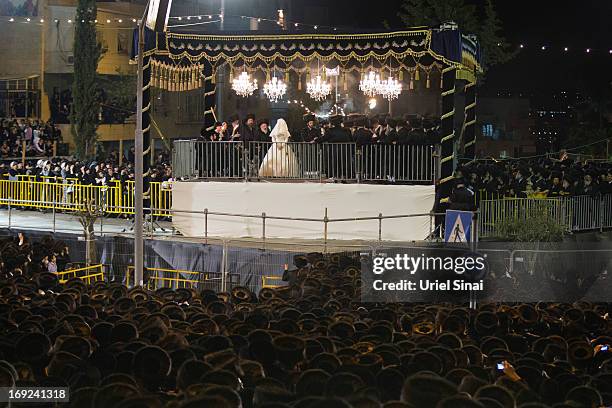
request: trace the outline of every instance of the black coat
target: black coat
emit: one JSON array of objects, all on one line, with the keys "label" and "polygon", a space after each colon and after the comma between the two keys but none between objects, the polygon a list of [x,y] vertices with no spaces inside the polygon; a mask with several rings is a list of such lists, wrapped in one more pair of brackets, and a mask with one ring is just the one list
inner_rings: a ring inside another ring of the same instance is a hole
[{"label": "black coat", "polygon": [[335,126],[327,130],[323,136],[318,139],[318,142],[323,143],[348,143],[352,142],[352,137],[350,131],[340,126]]},{"label": "black coat", "polygon": [[395,129],[391,129],[387,134],[383,133],[383,134],[379,142],[385,144],[393,144],[398,142],[398,135]]},{"label": "black coat", "polygon": [[270,132],[266,133],[263,132],[259,129],[257,129],[256,136],[256,141],[263,142],[271,142],[272,140],[270,136]]},{"label": "black coat", "polygon": [[474,194],[470,190],[465,187],[460,187],[454,189],[450,197],[450,209],[454,210],[471,211],[475,210]]},{"label": "black coat", "polygon": [[353,136],[355,143],[359,146],[371,144],[373,135],[372,132],[364,128],[359,128],[354,132]]},{"label": "black coat", "polygon": [[254,127],[251,127],[244,125],[240,131],[241,138],[240,140],[244,142],[258,141],[257,136],[257,130],[259,130]]},{"label": "black coat", "polygon": [[304,142],[311,142],[315,140],[317,138],[321,136],[321,133],[320,129],[315,127],[311,128],[305,127],[299,132],[298,136],[295,140],[295,141]]},{"label": "black coat", "polygon": [[403,127],[397,131],[397,144],[405,145],[414,144],[414,143],[411,139],[411,135],[408,129],[407,129]]}]

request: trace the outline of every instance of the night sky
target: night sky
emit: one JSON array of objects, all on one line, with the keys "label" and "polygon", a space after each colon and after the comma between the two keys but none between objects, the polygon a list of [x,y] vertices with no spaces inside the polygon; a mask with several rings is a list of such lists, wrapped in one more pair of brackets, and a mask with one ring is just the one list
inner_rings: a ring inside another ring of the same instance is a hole
[{"label": "night sky", "polygon": [[[508,42],[517,46],[522,43],[526,46],[518,56],[509,63],[492,68],[481,92],[494,94],[498,91],[510,90],[514,92],[545,92],[562,89],[587,91],[587,93],[610,91],[612,78],[612,54],[608,53],[612,46],[612,1],[604,0],[585,0],[577,2],[543,0],[493,0],[503,25]],[[360,0],[347,2],[356,6],[356,19],[360,27],[379,28],[385,20],[394,28],[402,28],[401,21],[396,15],[403,0],[383,0],[377,3]],[[476,0],[469,3],[482,4],[482,0]],[[586,54],[586,47],[593,50],[591,54]],[[380,8],[372,7],[375,4],[385,4]],[[566,46],[570,49],[566,54],[562,49]],[[547,51],[540,50],[543,45],[548,47]],[[339,9],[347,6],[338,4]],[[342,11],[335,11],[340,16]]]}]

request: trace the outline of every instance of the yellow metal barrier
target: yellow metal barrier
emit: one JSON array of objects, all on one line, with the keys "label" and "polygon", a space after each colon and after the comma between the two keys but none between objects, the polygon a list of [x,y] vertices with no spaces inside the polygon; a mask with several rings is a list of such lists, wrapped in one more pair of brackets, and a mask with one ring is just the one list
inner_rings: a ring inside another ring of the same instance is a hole
[{"label": "yellow metal barrier", "polygon": [[[19,176],[17,180],[0,180],[0,205],[10,205],[19,208],[27,208],[47,210],[54,208],[58,211],[68,211],[77,212],[86,210],[88,203],[93,203],[94,207],[107,214],[128,215],[134,215],[134,181],[123,182],[115,181],[110,182],[108,186],[86,185],[78,183],[77,179],[65,179],[49,177],[41,177],[38,182],[35,176]],[[166,182],[150,182],[150,200],[145,207],[158,209],[153,212],[153,216],[160,217],[169,217],[172,203],[172,183]]]},{"label": "yellow metal barrier", "polygon": [[58,276],[60,284],[66,283],[69,279],[76,278],[83,280],[86,284],[90,284],[94,282],[104,280],[103,271],[103,266],[104,265],[100,264],[90,266],[81,268],[73,269],[62,272],[57,272],[56,275]]},{"label": "yellow metal barrier", "polygon": [[[209,274],[195,271],[179,270],[159,268],[145,268],[145,276],[147,276],[147,283],[144,285],[151,290],[155,290],[163,287],[178,288],[197,288],[201,281],[205,281],[210,279]],[[132,281],[134,266],[128,266],[126,277],[126,281],[128,285],[135,284]]]},{"label": "yellow metal barrier", "polygon": [[282,286],[281,284],[271,284],[267,282],[269,281],[282,281],[282,276],[262,276],[262,288],[276,288]]}]

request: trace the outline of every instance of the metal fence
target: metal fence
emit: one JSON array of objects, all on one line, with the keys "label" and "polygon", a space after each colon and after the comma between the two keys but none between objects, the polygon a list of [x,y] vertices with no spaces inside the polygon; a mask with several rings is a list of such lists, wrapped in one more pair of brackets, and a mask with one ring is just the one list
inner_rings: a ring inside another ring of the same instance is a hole
[{"label": "metal fence", "polygon": [[371,145],[359,146],[354,143],[327,143],[321,144],[292,142],[288,143],[266,142],[206,142],[191,140],[174,141],[173,160],[173,170],[176,178],[253,179],[276,179],[315,180],[330,179],[371,182],[382,181],[424,183],[433,183],[438,173],[438,156],[434,145]]},{"label": "metal fence", "polygon": [[[79,212],[86,211],[89,204],[107,215],[134,215],[134,181],[129,181],[122,183],[118,181],[111,181],[105,186],[79,184],[77,179],[66,179],[51,177],[19,176],[17,180],[0,180],[0,205],[23,209],[33,209],[66,212]],[[167,217],[172,205],[172,184],[167,182],[150,182],[149,187],[149,193],[147,207],[155,208],[154,216]]]},{"label": "metal fence", "polygon": [[492,200],[481,200],[479,207],[479,233],[481,237],[494,237],[499,236],[501,223],[508,220],[520,220],[527,222],[535,217],[544,214],[561,226],[568,232],[595,230],[604,231],[602,230],[612,228],[612,194],[593,196],[580,196],[540,199],[534,198],[508,198]]}]

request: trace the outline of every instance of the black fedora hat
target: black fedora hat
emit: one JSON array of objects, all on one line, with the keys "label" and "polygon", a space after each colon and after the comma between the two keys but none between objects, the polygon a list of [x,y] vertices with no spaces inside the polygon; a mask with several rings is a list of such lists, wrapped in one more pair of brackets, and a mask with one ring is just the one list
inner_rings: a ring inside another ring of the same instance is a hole
[{"label": "black fedora hat", "polygon": [[15,346],[16,356],[20,361],[22,361],[34,364],[44,363],[48,357],[49,352],[51,349],[51,343],[49,338],[47,335],[40,333],[28,333],[19,338]]},{"label": "black fedora hat", "polygon": [[71,353],[84,360],[89,358],[92,351],[92,347],[90,342],[86,338],[78,336],[68,336],[62,335],[57,338],[53,347],[53,352],[62,351]]},{"label": "black fedora hat", "polygon": [[303,353],[305,346],[305,344],[303,340],[295,336],[288,335],[284,335],[275,338],[273,341],[280,362],[290,368],[291,368],[296,364],[303,359]]},{"label": "black fedora hat", "polygon": [[132,385],[124,383],[111,383],[99,388],[95,394],[93,400],[92,408],[104,408],[114,406],[116,406],[127,399],[138,396],[140,391]]},{"label": "black fedora hat", "polygon": [[430,407],[435,407],[439,402],[448,397],[453,396],[457,393],[457,388],[453,383],[438,376],[425,374],[416,374],[406,379],[402,388],[401,396],[401,400],[415,407],[426,406]]},{"label": "black fedora hat", "polygon": [[145,384],[156,385],[164,381],[166,377],[171,371],[171,360],[167,352],[161,348],[156,346],[146,346],[137,351],[134,357],[133,366],[133,371],[136,378],[141,379]]},{"label": "black fedora hat", "polygon": [[128,314],[133,311],[136,307],[136,303],[131,297],[123,296],[116,299],[113,305],[113,309],[115,313],[122,315]]}]

